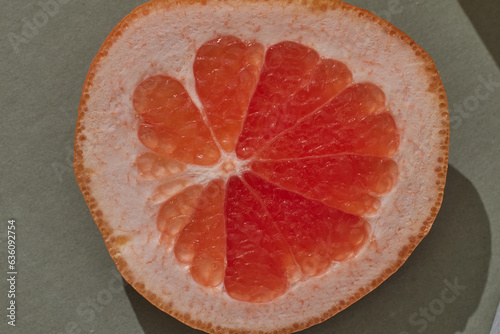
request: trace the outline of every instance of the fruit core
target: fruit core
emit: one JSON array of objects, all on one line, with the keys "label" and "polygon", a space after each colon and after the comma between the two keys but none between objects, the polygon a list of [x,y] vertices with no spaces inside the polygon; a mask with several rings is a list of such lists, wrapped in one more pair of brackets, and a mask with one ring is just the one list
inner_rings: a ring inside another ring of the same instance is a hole
[{"label": "fruit core", "polygon": [[237,164],[235,162],[231,161],[227,161],[222,164],[222,171],[225,173],[231,173],[235,171],[236,169]]},{"label": "fruit core", "polygon": [[135,88],[133,106],[139,118],[138,137],[149,151],[138,157],[136,163],[140,176],[150,180],[163,180],[158,192],[166,194],[159,208],[157,223],[160,239],[167,252],[173,252],[180,264],[187,267],[194,281],[208,288],[223,286],[230,297],[243,301],[260,303],[274,300],[284,294],[296,283],[325,273],[335,262],[346,261],[354,257],[370,239],[371,227],[367,219],[378,211],[381,196],[391,191],[397,181],[398,167],[392,157],[399,147],[399,132],[380,88],[370,82],[355,83],[348,67],[343,62],[322,58],[314,50],[298,43],[285,41],[266,48],[257,42],[245,42],[234,36],[223,36],[205,43],[198,49],[193,67],[196,92],[202,104],[201,109],[196,106],[181,82],[165,73],[146,78]]}]

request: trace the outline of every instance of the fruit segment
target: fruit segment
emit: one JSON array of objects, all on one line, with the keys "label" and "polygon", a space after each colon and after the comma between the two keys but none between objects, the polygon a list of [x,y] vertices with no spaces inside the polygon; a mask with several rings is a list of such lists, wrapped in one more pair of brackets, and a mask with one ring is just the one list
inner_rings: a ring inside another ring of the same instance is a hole
[{"label": "fruit segment", "polygon": [[286,239],[296,261],[305,277],[320,275],[326,271],[333,261],[343,261],[355,255],[368,239],[370,227],[364,219],[327,206],[319,202],[307,199],[300,195],[280,188],[265,181],[249,171],[244,176],[245,181],[257,192],[281,233]]},{"label": "fruit segment", "polygon": [[247,110],[250,99],[255,90],[259,76],[264,56],[264,47],[257,43],[246,43],[235,37],[225,36],[205,43],[201,46],[196,55],[193,68],[197,92],[202,103],[210,124],[218,141],[223,149],[228,152],[234,151],[237,138],[241,131],[242,123]]},{"label": "fruit segment", "polygon": [[188,163],[203,165],[211,165],[216,163],[220,157],[220,153],[207,126],[204,122],[199,111],[180,82],[168,76],[158,75],[146,79],[136,87],[133,97],[133,105],[141,120],[139,127],[139,139],[145,146],[162,156]]},{"label": "fruit segment", "polygon": [[227,265],[224,282],[227,293],[234,299],[250,302],[266,302],[272,300],[285,293],[288,288],[288,278],[294,276],[298,270],[294,262],[289,248],[285,240],[276,227],[271,216],[263,204],[239,177],[233,176],[228,180],[226,198],[226,213],[227,251],[226,255]]},{"label": "fruit segment", "polygon": [[305,117],[293,127],[282,133],[258,154],[259,159],[285,159],[333,154],[349,153],[378,156],[391,156],[397,151],[399,144],[399,133],[391,113],[385,111],[385,100],[384,93],[375,85],[368,83],[352,85],[319,110]]},{"label": "fruit segment", "polygon": [[151,195],[150,199],[155,203],[160,203],[164,202],[168,200],[178,193],[185,189],[189,186],[192,185],[193,181],[191,178],[176,177],[165,180],[165,182],[158,186],[155,190]]},{"label": "fruit segment", "polygon": [[199,185],[194,185],[182,191],[165,202],[164,203],[159,211],[157,222],[157,228],[162,234],[162,239],[172,239],[176,237],[188,223],[197,205],[199,197],[203,189],[203,187]]},{"label": "fruit segment", "polygon": [[302,117],[312,112],[335,96],[351,83],[352,75],[346,65],[340,62],[328,59],[321,59],[315,51],[300,44],[292,42],[283,42],[272,46],[268,49],[258,85],[249,106],[248,111],[236,149],[238,157],[242,159],[247,159],[253,156],[268,141],[284,130],[295,124]]},{"label": "fruit segment", "polygon": [[391,190],[397,180],[398,172],[397,164],[392,159],[369,156],[347,155],[335,155],[333,156],[288,160],[269,161],[255,161],[251,163],[251,169],[260,176],[272,183],[291,191],[296,192],[310,199],[316,200],[345,212],[361,216],[374,214],[381,205],[377,195],[385,193]]},{"label": "fruit segment", "polygon": [[147,180],[162,179],[182,172],[186,169],[186,165],[178,161],[162,157],[152,152],[147,152],[138,156],[135,163],[139,174],[143,179]]},{"label": "fruit segment", "polygon": [[224,219],[224,184],[222,180],[216,180],[211,182],[205,187],[200,195],[195,209],[188,223],[179,235],[174,248],[175,254],[179,262],[190,265],[190,271],[193,278],[196,282],[204,286],[211,287],[217,286],[223,281],[225,270],[226,238]]}]

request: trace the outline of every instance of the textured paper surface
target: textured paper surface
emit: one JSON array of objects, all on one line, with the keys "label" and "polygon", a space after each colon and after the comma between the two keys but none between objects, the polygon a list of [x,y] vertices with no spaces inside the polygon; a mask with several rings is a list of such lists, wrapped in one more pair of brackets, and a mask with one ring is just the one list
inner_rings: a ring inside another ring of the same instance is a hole
[{"label": "textured paper surface", "polygon": [[[16,332],[22,333],[197,333],[154,308],[120,278],[80,193],[71,168],[74,129],[82,84],[91,62],[104,39],[121,18],[145,1],[135,0],[80,1],[76,0],[2,1],[0,13],[0,245],[1,262],[0,305],[4,311],[7,306],[7,220],[13,218],[18,222],[17,258],[18,262]],[[342,313],[303,333],[429,333],[433,334],[490,333],[500,295],[500,208],[498,204],[498,172],[500,168],[499,112],[500,107],[499,32],[497,18],[500,14],[500,4],[494,0],[481,2],[481,8],[472,0],[415,1],[391,0],[378,2],[358,0],[350,3],[372,10],[396,25],[430,53],[440,71],[449,99],[452,124],[449,174],[443,207],[431,232],[401,269],[372,293]],[[0,332],[13,333],[3,313]]]}]

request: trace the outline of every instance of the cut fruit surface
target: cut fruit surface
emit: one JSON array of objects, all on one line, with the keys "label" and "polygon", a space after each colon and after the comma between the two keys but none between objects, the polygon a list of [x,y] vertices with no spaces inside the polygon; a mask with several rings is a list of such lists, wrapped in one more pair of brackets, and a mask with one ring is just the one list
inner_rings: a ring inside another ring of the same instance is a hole
[{"label": "cut fruit surface", "polygon": [[315,276],[324,273],[333,261],[342,261],[356,254],[369,236],[369,225],[364,219],[327,206],[316,201],[310,200],[296,193],[289,191],[265,181],[252,173],[245,173],[244,178],[248,185],[254,189],[256,196],[260,197],[262,205],[275,224],[281,235],[285,238],[297,265],[304,276]]},{"label": "cut fruit surface", "polygon": [[147,147],[158,154],[187,163],[206,165],[217,163],[220,158],[220,154],[208,128],[204,122],[199,111],[180,82],[173,78],[161,75],[157,75],[148,78],[138,85],[133,95],[133,104],[135,109],[142,121],[139,127],[139,140]]},{"label": "cut fruit surface", "polygon": [[286,241],[277,228],[265,206],[261,202],[260,198],[246,186],[240,178],[235,176],[229,179],[226,203],[227,217],[227,271],[224,283],[229,295],[238,300],[257,302],[267,302],[285,293],[288,288],[288,275],[293,276],[296,271],[294,260]]},{"label": "cut fruit surface", "polygon": [[396,183],[397,175],[397,164],[391,159],[369,156],[347,155],[334,155],[325,157],[272,161],[254,161],[251,165],[252,170],[269,181],[284,188],[298,193],[308,198],[317,200],[329,206],[340,209],[349,213],[361,215],[368,215],[375,214],[380,205],[377,195],[389,192]]},{"label": "cut fruit surface", "polygon": [[264,47],[257,43],[245,43],[234,36],[224,36],[204,44],[198,49],[193,68],[197,91],[215,135],[223,149],[229,152],[233,151],[238,137],[241,131],[242,122],[247,112],[248,103],[254,92],[262,62]]},{"label": "cut fruit surface", "polygon": [[250,103],[242,132],[237,147],[237,155],[244,160],[252,156],[263,147],[265,143],[284,130],[292,126],[302,117],[314,111],[344,89],[352,81],[352,75],[346,65],[340,62],[329,59],[321,59],[315,51],[300,44],[292,42],[283,42],[272,46],[268,49],[258,85]]},{"label": "cut fruit surface", "polygon": [[400,267],[429,229],[441,203],[447,164],[448,120],[446,97],[432,60],[425,52],[399,30],[370,13],[338,1],[309,4],[238,0],[180,3],[164,0],[154,0],[136,9],[111,33],[92,66],[86,81],[78,119],[75,146],[75,172],[82,191],[109,250],[124,278],[156,306],[191,326],[213,333],[293,332],[331,317],[369,292]]},{"label": "cut fruit surface", "polygon": [[[312,113],[271,141],[259,154],[259,158],[268,159],[287,159],[337,154],[350,154],[380,156],[391,156],[395,154],[399,144],[399,134],[392,115],[385,109],[385,99],[384,94],[377,86],[368,83],[352,85],[344,90],[341,94],[330,101],[319,110]],[[293,141],[301,143],[301,145],[289,145]]]},{"label": "cut fruit surface", "polygon": [[191,264],[190,269],[193,279],[201,285],[214,287],[220,284],[224,278],[226,246],[224,216],[224,186],[222,180],[214,180],[205,187],[199,198],[197,205],[190,218],[190,222],[186,225],[178,237],[174,249],[175,254],[180,263]]}]

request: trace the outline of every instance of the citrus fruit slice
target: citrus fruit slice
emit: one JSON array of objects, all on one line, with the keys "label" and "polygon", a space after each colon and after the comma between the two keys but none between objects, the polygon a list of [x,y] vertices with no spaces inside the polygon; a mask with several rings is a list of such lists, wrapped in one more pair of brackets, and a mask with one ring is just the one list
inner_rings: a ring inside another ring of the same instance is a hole
[{"label": "citrus fruit slice", "polygon": [[447,168],[449,127],[446,95],[432,59],[404,33],[369,12],[339,1],[199,1],[183,2],[155,0],[136,9],[115,28],[95,57],[84,85],[76,129],[74,169],[79,186],[110,253],[123,277],[155,306],[191,326],[209,332],[273,333],[298,331],[325,320],[367,294],[398,269],[429,230],[441,204]]}]

